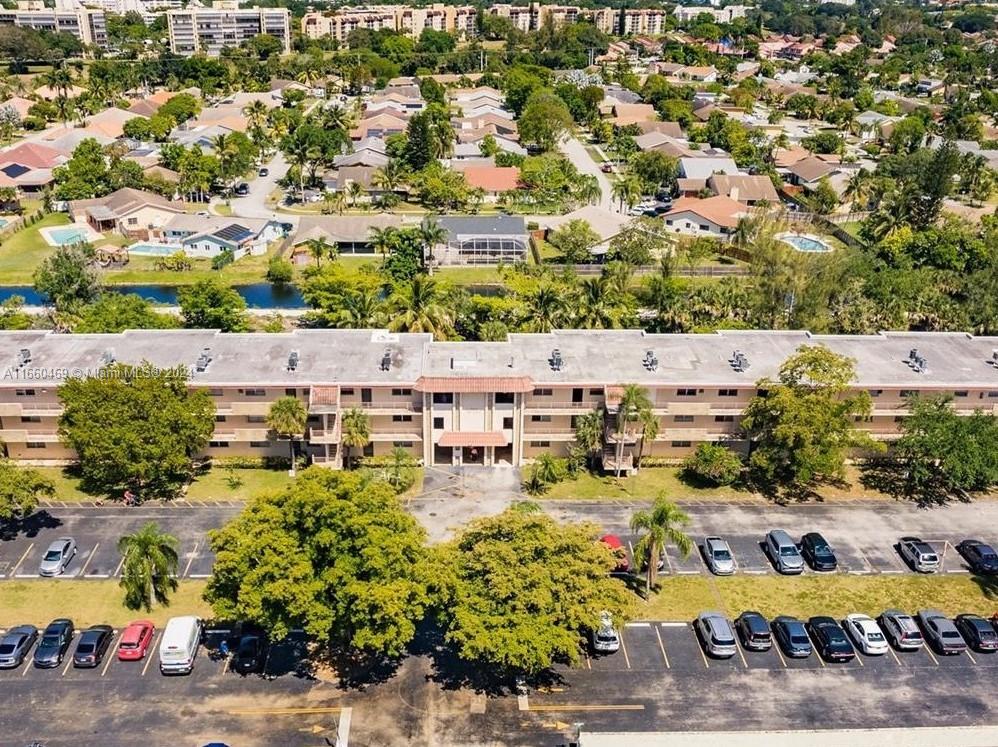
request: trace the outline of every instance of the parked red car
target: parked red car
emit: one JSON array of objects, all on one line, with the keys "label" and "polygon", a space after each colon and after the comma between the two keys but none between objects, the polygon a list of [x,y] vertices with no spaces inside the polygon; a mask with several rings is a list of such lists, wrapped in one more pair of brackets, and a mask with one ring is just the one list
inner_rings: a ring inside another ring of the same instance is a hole
[{"label": "parked red car", "polygon": [[606,534],[599,540],[608,547],[618,559],[618,563],[614,570],[615,573],[627,573],[629,570],[629,562],[627,552],[620,538],[615,535],[610,534]]},{"label": "parked red car", "polygon": [[155,631],[154,623],[148,620],[132,621],[123,631],[117,654],[118,659],[122,661],[131,661],[140,660],[145,657],[153,639]]}]

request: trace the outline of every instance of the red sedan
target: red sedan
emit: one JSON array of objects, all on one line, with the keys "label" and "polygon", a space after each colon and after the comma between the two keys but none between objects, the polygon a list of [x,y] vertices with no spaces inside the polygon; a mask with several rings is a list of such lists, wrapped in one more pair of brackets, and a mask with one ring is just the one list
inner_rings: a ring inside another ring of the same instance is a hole
[{"label": "red sedan", "polygon": [[609,548],[618,559],[618,563],[614,570],[615,573],[625,573],[629,571],[629,562],[627,552],[620,538],[615,535],[607,534],[600,538],[600,541]]},{"label": "red sedan", "polygon": [[152,641],[155,631],[154,623],[148,620],[141,620],[130,623],[123,632],[118,649],[117,658],[122,661],[132,661],[144,659]]}]

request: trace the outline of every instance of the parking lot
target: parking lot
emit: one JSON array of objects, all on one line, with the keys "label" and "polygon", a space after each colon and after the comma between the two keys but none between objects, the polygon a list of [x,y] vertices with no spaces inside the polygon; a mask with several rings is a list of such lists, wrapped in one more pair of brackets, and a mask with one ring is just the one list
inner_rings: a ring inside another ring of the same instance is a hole
[{"label": "parking lot", "polygon": [[23,530],[0,542],[0,579],[38,578],[39,563],[50,543],[61,537],[72,537],[77,543],[77,553],[61,577],[69,579],[103,579],[119,577],[123,559],[117,549],[118,538],[137,530],[150,521],[158,522],[160,529],[178,537],[180,562],[177,575],[182,578],[208,578],[215,560],[207,539],[208,531],[221,525],[239,511],[238,507],[219,507],[192,508],[170,507],[118,507],[55,509],[44,510],[37,513]]}]

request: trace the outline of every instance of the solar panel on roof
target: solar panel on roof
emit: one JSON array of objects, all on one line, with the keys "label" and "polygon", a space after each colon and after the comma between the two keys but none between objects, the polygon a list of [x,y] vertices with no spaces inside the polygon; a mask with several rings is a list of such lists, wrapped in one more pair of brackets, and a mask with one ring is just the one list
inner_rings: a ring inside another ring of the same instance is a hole
[{"label": "solar panel on roof", "polygon": [[18,177],[31,170],[30,168],[21,164],[13,163],[12,164],[5,166],[0,170],[8,176],[12,178]]},{"label": "solar panel on roof", "polygon": [[245,227],[238,224],[231,224],[215,232],[215,236],[227,241],[238,242],[243,240],[252,236],[254,233]]}]

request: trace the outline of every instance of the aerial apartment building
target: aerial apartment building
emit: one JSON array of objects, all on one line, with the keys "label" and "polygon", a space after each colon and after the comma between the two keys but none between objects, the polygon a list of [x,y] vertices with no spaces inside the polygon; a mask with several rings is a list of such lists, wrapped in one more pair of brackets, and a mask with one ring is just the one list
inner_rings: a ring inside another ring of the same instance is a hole
[{"label": "aerial apartment building", "polygon": [[716,8],[700,6],[684,6],[680,4],[675,7],[673,13],[679,22],[685,24],[692,22],[701,15],[708,15],[717,23],[730,23],[735,19],[745,17],[748,10],[748,6],[738,5],[732,5],[722,8]]},{"label": "aerial apartment building", "polygon": [[647,391],[660,427],[654,441],[643,445],[644,454],[680,460],[702,442],[723,442],[742,454],[748,449],[738,423],[761,378],[775,378],[782,363],[804,345],[821,345],[855,360],[855,388],[871,393],[873,413],[856,424],[879,439],[892,440],[909,411],[909,395],[949,394],[958,413],[998,413],[998,337],[976,337],[960,333],[886,333],[862,336],[813,335],[803,331],[726,331],[713,334],[651,334],[636,330],[576,330],[537,334],[512,334],[504,342],[436,342],[427,334],[395,334],[380,330],[301,330],[280,334],[223,334],[208,330],[149,330],[110,334],[73,335],[39,331],[0,332],[3,375],[0,379],[0,437],[9,458],[42,463],[64,463],[75,455],[58,439],[59,387],[67,376],[93,375],[112,362],[188,368],[190,386],[207,390],[216,404],[216,425],[205,456],[285,456],[288,444],[276,440],[265,424],[269,406],[281,396],[297,396],[310,415],[301,448],[313,464],[342,467],[341,421],[343,413],[356,407],[369,415],[370,441],[362,453],[379,457],[400,446],[427,465],[523,464],[546,452],[564,456],[574,441],[576,417],[593,410],[604,411],[603,466],[629,470],[641,445],[635,429],[616,427],[623,387],[635,383]]},{"label": "aerial apartment building", "polygon": [[47,8],[42,0],[18,0],[16,9],[0,9],[0,24],[12,25],[42,31],[69,33],[85,45],[108,48],[108,37],[104,10],[79,7]]},{"label": "aerial apartment building", "polygon": [[181,56],[192,56],[198,53],[217,57],[225,47],[236,47],[260,34],[268,34],[278,39],[283,46],[283,53],[288,54],[291,50],[290,11],[286,8],[239,7],[238,0],[216,0],[212,7],[205,7],[195,2],[182,9],[174,9],[167,13],[171,51]]},{"label": "aerial apartment building", "polygon": [[327,12],[308,12],[302,18],[302,33],[309,38],[331,37],[343,44],[351,32],[358,29],[378,30],[385,29],[404,33],[413,38],[418,38],[425,28],[451,33],[463,38],[470,38],[476,35],[476,8],[472,6],[455,6],[438,3],[432,5],[417,7],[397,5],[346,7]]},{"label": "aerial apartment building", "polygon": [[546,26],[557,27],[585,20],[592,22],[598,29],[606,33],[616,33],[618,11],[611,8],[583,8],[579,6],[557,5],[548,5],[537,3],[531,3],[525,6],[505,4],[489,5],[488,13],[509,19],[514,27],[523,32],[535,31]]},{"label": "aerial apartment building", "polygon": [[640,9],[622,9],[617,33],[621,35],[663,35],[667,30],[669,12],[663,9],[649,8]]}]

